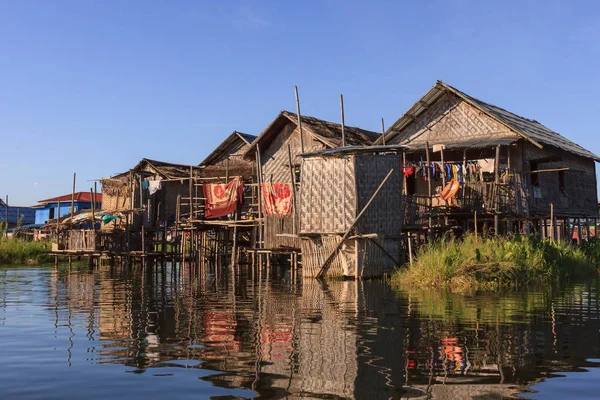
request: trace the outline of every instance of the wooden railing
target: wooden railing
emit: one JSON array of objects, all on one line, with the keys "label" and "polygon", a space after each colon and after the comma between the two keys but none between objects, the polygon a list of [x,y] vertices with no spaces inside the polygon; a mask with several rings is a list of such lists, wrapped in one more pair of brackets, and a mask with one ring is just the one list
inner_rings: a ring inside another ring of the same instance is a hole
[{"label": "wooden railing", "polygon": [[435,217],[441,214],[461,212],[498,213],[508,215],[520,215],[523,211],[524,201],[526,201],[525,193],[520,184],[519,179],[512,178],[503,183],[485,182],[467,182],[462,185],[454,198],[447,202],[442,199],[438,193],[430,198],[426,195],[421,194],[404,196],[403,207],[405,226],[426,224],[430,216]]},{"label": "wooden railing", "polygon": [[67,242],[65,248],[66,250],[89,251],[94,251],[96,248],[96,233],[92,230],[70,230],[66,238]]}]

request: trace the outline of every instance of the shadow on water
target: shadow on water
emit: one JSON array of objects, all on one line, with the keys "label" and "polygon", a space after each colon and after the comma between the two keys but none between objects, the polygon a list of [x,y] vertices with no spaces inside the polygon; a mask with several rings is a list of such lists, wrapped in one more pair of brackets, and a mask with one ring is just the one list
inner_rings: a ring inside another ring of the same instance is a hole
[{"label": "shadow on water", "polygon": [[[148,268],[105,266],[94,269],[0,269],[0,352],[5,358],[0,370],[0,382],[10,394],[24,398],[38,394],[27,379],[31,379],[52,396],[100,398],[115,395],[137,398],[163,394],[175,397],[354,398],[484,398],[553,396],[545,387],[562,379],[562,387],[570,387],[569,374],[598,366],[599,344],[600,319],[596,281],[557,290],[542,288],[495,294],[484,293],[467,296],[435,291],[395,291],[384,281],[335,281],[324,283],[302,278],[282,267],[260,268],[249,266],[230,268],[176,266],[161,264]],[[76,382],[87,382],[74,392],[63,388]],[[562,373],[568,378],[545,379]],[[54,374],[69,377],[54,381]],[[37,366],[42,359],[49,368]]]}]

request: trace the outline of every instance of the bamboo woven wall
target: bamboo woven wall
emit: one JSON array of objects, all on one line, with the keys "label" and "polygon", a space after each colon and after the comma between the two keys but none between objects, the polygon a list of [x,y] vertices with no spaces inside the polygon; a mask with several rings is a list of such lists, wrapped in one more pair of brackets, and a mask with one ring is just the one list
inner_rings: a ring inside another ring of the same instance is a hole
[{"label": "bamboo woven wall", "polygon": [[302,165],[302,180],[304,184],[300,196],[300,233],[343,233],[349,229],[357,213],[354,171],[354,163],[352,155],[338,158],[321,158],[317,157],[305,159]]},{"label": "bamboo woven wall", "polygon": [[354,158],[356,182],[357,211],[362,210],[390,170],[394,170],[392,174],[388,180],[356,226],[356,234],[368,234],[375,233],[390,236],[399,236],[402,230],[403,217],[402,212],[402,155],[379,155],[356,155]]},{"label": "bamboo woven wall", "polygon": [[[302,261],[302,275],[305,277],[316,277],[322,265],[326,259],[334,250],[342,236],[332,235],[324,235],[322,236],[301,239]],[[327,277],[340,277],[344,275],[341,256],[339,253],[334,258],[328,271]]]},{"label": "bamboo woven wall", "polygon": [[[563,151],[550,149],[539,149],[529,144],[523,143],[524,176],[528,193],[529,208],[531,215],[540,214],[548,215],[550,208],[549,204],[553,202],[555,215],[566,216],[585,216],[595,218],[598,214],[598,203],[596,181],[596,172],[594,160],[579,157]],[[537,160],[548,160],[553,156],[557,161],[537,162],[537,170],[564,168],[570,168],[564,172],[565,178],[565,191],[561,191],[559,185],[559,171],[538,173],[539,189],[541,193],[541,198],[535,198],[531,181],[531,176],[528,172],[531,166],[530,162]]]}]

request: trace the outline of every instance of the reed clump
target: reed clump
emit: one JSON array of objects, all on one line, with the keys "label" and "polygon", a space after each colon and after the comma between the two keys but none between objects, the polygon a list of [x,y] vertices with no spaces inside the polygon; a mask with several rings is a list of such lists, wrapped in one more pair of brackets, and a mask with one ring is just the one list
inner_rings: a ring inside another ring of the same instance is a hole
[{"label": "reed clump", "polygon": [[482,289],[494,289],[504,286],[517,286],[571,279],[578,276],[584,276],[597,272],[597,266],[600,259],[600,241],[591,242],[580,248],[567,243],[538,239],[532,236],[478,238],[471,234],[458,239],[442,240],[434,242],[419,249],[412,266],[407,266],[395,272],[392,278],[393,283],[405,286],[422,287],[445,287],[451,290]]},{"label": "reed clump", "polygon": [[11,238],[7,238],[5,226],[0,226],[0,264],[23,264],[44,263],[52,261],[50,256],[45,253],[51,250],[52,245],[50,241],[33,241]]}]

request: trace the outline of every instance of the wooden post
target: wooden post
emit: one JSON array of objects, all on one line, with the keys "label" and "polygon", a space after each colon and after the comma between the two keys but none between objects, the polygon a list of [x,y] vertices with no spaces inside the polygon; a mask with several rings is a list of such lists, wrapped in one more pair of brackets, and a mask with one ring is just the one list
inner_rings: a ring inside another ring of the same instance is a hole
[{"label": "wooden post", "polygon": [[[74,201],[75,192],[76,180],[76,173],[74,173],[73,176],[72,194],[71,203],[71,216],[73,216],[74,212],[75,212]],[[71,220],[72,222],[72,218],[71,217]]]},{"label": "wooden post", "polygon": [[296,211],[297,207],[296,202],[297,201],[296,194],[295,176],[294,169],[292,162],[291,147],[288,143],[288,158],[289,166],[291,177],[291,182],[293,198],[292,210],[293,234],[297,234],[296,223],[296,219],[297,215]]},{"label": "wooden post", "polygon": [[90,188],[90,193],[92,200],[92,204],[91,202],[92,208],[92,228],[94,232],[96,231],[95,212],[96,208],[95,197],[93,197],[94,195],[92,188]]},{"label": "wooden post", "polygon": [[263,217],[262,206],[262,166],[260,153],[259,144],[257,144],[256,149],[256,157],[258,192],[258,228],[259,244],[259,248],[264,248],[264,228],[263,223],[265,222]]},{"label": "wooden post", "polygon": [[[301,118],[300,105],[298,91],[296,84],[294,87],[296,100],[297,115],[298,121],[299,136],[300,138],[301,153],[304,153],[304,145],[303,138],[302,125]],[[258,143],[257,145],[257,150],[258,148]]]},{"label": "wooden post", "polygon": [[389,178],[393,174],[394,169],[390,169],[390,170],[379,186],[373,194],[355,219],[351,225],[342,237],[340,241],[322,265],[320,270],[318,274],[317,273],[317,278],[320,279],[326,274],[330,264],[336,254],[341,247],[344,242],[358,223],[360,219],[369,207],[373,201],[379,193]]},{"label": "wooden post", "polygon": [[61,212],[60,208],[61,204],[60,199],[59,197],[57,208],[56,228],[57,238],[57,244],[58,242],[59,235],[60,221],[60,216]]},{"label": "wooden post", "polygon": [[229,167],[230,161],[229,156],[226,160],[226,170],[225,179],[225,183],[228,183],[229,179]]},{"label": "wooden post", "polygon": [[6,225],[5,230],[6,238],[8,238],[8,234],[9,218],[9,205],[8,207],[9,201],[9,197],[10,196],[6,195],[5,208],[5,219]]},{"label": "wooden post", "polygon": [[345,138],[345,130],[344,111],[343,96],[344,95],[340,94],[340,101],[341,121],[342,141],[342,147],[345,147],[346,143]]},{"label": "wooden post", "polygon": [[403,191],[404,195],[407,195],[407,179],[405,174],[404,173],[406,166],[406,155],[404,151],[402,153],[402,167],[403,187]]},{"label": "wooden post", "polygon": [[442,182],[442,187],[443,189],[446,185],[445,169],[444,165],[445,161],[444,154],[444,146],[441,146],[440,149],[440,154],[442,173],[441,172]]},{"label": "wooden post", "polygon": [[477,211],[474,211],[474,224],[475,242],[477,243],[478,228],[477,225]]},{"label": "wooden post", "polygon": [[426,174],[428,186],[428,200],[429,206],[428,229],[428,234],[429,240],[431,235],[432,221],[432,192],[431,175],[430,160],[429,143],[427,140],[426,145]]},{"label": "wooden post", "polygon": [[555,227],[554,220],[554,208],[553,203],[550,203],[550,241],[553,242],[554,242],[555,238],[554,227]]},{"label": "wooden post", "polygon": [[580,246],[582,243],[582,233],[581,218],[578,218],[577,220],[578,238],[578,242]]},{"label": "wooden post", "polygon": [[495,178],[494,183],[495,181],[496,200],[495,198],[496,206],[495,204],[494,225],[494,229],[495,235],[499,235],[499,189],[498,191],[499,183],[499,163],[500,149],[500,145],[496,146],[495,164],[494,168]]},{"label": "wooden post", "polygon": [[410,234],[408,234],[407,239],[408,248],[409,258],[409,262],[411,267],[413,266],[413,262],[412,245],[412,238]]},{"label": "wooden post", "polygon": [[193,167],[194,166],[190,165],[189,187],[189,202],[190,216],[189,220],[191,221],[194,220],[193,198]]},{"label": "wooden post", "polygon": [[381,118],[382,130],[382,142],[384,146],[386,145],[385,136],[385,135],[384,118]]},{"label": "wooden post", "polygon": [[465,193],[466,191],[466,173],[465,175],[466,169],[466,149],[464,149],[463,152],[462,174],[463,179],[462,186],[462,200],[464,206]]}]

